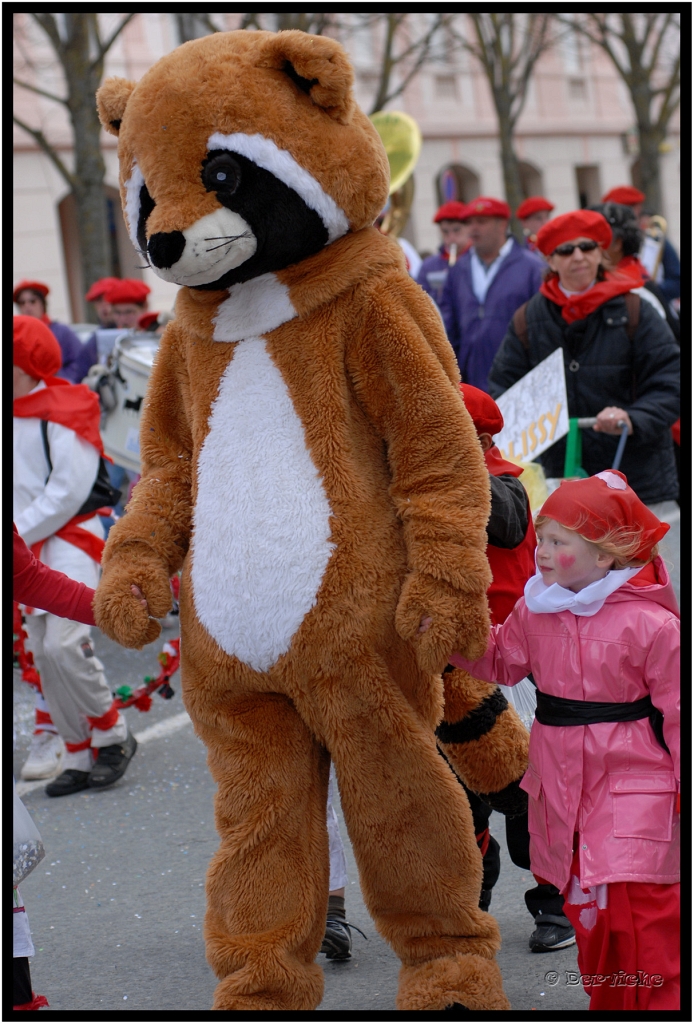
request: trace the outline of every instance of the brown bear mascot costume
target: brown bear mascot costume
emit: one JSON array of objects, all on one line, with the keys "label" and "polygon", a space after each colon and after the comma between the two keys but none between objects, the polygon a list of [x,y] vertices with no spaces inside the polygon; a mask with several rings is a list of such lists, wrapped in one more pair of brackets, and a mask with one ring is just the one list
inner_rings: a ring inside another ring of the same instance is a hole
[{"label": "brown bear mascot costume", "polygon": [[[500,944],[497,922],[478,908],[482,866],[464,793],[436,746],[434,731],[443,715],[442,672],[454,648],[474,658],[485,648],[489,625],[485,594],[490,579],[485,550],[490,488],[475,430],[458,392],[458,370],[434,304],[407,275],[399,247],[371,226],[388,197],[388,163],[377,133],[353,100],[351,66],[338,42],[297,32],[238,31],[191,41],[162,59],[137,83],[108,79],[97,94],[103,127],[118,136],[123,205],[132,240],[161,277],[182,286],[149,383],[141,424],[142,475],[124,516],[109,534],[95,606],[99,627],[125,646],[139,647],[155,639],[171,602],[169,578],[182,567],[180,607],[183,697],[218,785],[215,820],[222,841],[208,872],[205,932],[208,959],[219,979],[213,1009],[306,1011],[321,1003],[324,975],[315,960],[323,936],[328,889],[327,786],[332,757],[366,906],[402,962],[397,1005],[400,1010],[508,1009],[494,955]],[[523,772],[516,764],[490,788],[499,788]],[[145,593],[147,609],[131,593],[133,583]]]}]

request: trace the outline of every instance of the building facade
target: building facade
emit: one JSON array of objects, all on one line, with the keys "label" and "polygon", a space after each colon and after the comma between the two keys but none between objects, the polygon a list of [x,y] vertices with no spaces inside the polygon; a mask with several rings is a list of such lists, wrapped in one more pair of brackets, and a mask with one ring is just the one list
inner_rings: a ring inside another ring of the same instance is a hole
[{"label": "building facade", "polygon": [[[556,214],[599,201],[602,194],[614,185],[639,182],[633,111],[629,94],[605,54],[571,35],[539,58],[515,136],[525,195],[544,194],[556,205]],[[414,175],[414,201],[404,234],[421,253],[437,247],[439,234],[431,219],[441,201],[453,197],[468,201],[480,194],[504,197],[495,110],[486,78],[474,59],[459,48],[443,48],[436,60],[425,64],[387,108],[407,111],[419,124],[424,141]],[[14,126],[14,281],[27,277],[43,280],[50,286],[50,314],[60,321],[79,322],[84,316],[74,204],[67,184],[51,160],[21,128]],[[105,76],[116,75],[138,80],[159,57],[177,47],[180,37],[175,14],[145,12],[132,19],[107,55]],[[114,274],[141,277],[151,288],[150,309],[171,310],[177,288],[159,279],[143,263],[130,244],[120,213],[116,139],[102,132]],[[27,13],[15,15],[14,61],[17,78],[58,95],[64,88],[56,59],[44,34]],[[64,107],[38,94],[15,86],[15,112],[24,122],[42,130],[68,167],[72,158],[71,130]],[[353,32],[348,21],[338,30],[355,63],[357,100],[366,111],[371,110],[379,66],[379,25]],[[679,250],[679,120],[674,116],[661,164],[663,202],[670,240]],[[213,16],[220,27],[237,28],[242,15]],[[100,15],[106,36],[122,15]]]}]

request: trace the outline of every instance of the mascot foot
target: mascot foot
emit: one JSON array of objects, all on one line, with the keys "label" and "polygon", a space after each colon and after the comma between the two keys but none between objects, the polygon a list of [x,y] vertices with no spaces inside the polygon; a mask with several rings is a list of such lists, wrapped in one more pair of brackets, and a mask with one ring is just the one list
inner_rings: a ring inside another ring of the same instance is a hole
[{"label": "mascot foot", "polygon": [[258,960],[255,965],[249,964],[222,979],[215,989],[212,1010],[237,1011],[313,1011],[320,1004],[323,994],[323,971],[316,963],[304,964],[301,968],[293,970],[286,961],[282,964]]},{"label": "mascot foot", "polygon": [[398,1010],[424,1011],[441,1010],[482,1011],[511,1009],[510,1004],[504,993],[500,971],[496,962],[474,954],[460,954],[444,957],[415,966],[406,966],[401,969],[399,989],[396,1004]]}]

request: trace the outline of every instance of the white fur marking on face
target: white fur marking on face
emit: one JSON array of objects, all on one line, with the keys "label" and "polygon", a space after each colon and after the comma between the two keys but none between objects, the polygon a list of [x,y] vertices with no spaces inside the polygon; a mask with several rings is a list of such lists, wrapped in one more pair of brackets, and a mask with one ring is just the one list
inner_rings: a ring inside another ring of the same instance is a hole
[{"label": "white fur marking on face", "polygon": [[298,194],[310,209],[314,210],[321,218],[328,232],[328,244],[345,235],[349,229],[349,222],[345,214],[330,195],[325,192],[317,180],[304,168],[300,165],[288,151],[282,150],[271,140],[259,134],[249,135],[242,133],[226,135],[215,133],[208,139],[208,150],[226,150],[240,154],[271,173]]},{"label": "white fur marking on face", "polygon": [[222,207],[196,221],[182,232],[187,242],[180,259],[170,267],[162,269],[152,265],[153,271],[164,280],[181,285],[190,286],[212,283],[253,256],[257,247],[257,240],[249,225],[239,214]]},{"label": "white fur marking on face", "polygon": [[234,656],[257,671],[266,671],[291,647],[292,639],[315,602],[334,545],[330,539],[331,509],[319,475],[306,446],[304,431],[285,383],[261,337],[239,342],[225,371],[210,415],[208,432],[198,460],[198,490],[193,522],[191,578],[196,612],[203,626],[227,654]]},{"label": "white fur marking on face", "polygon": [[139,244],[137,238],[137,231],[140,209],[140,191],[144,183],[144,178],[140,169],[136,162],[133,165],[131,176],[125,184],[126,197],[125,210],[125,218],[129,236],[134,246],[139,250]]},{"label": "white fur marking on face", "polygon": [[216,315],[213,319],[214,329],[213,340],[224,342],[241,341],[249,337],[266,334],[298,315],[290,299],[288,288],[271,272],[250,280],[233,285],[229,290],[229,297],[220,304]]}]

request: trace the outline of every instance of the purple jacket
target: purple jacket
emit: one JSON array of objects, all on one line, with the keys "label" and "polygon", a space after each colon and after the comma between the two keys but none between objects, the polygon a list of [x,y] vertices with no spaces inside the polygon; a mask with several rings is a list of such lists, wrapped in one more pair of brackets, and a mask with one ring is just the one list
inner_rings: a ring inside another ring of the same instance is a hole
[{"label": "purple jacket", "polygon": [[538,291],[546,268],[543,260],[514,241],[513,247],[501,264],[487,292],[484,305],[480,305],[472,289],[471,258],[473,250],[468,250],[449,272],[439,305],[448,337],[457,357],[463,381],[488,392],[487,379],[495,355],[500,346],[515,311]]},{"label": "purple jacket", "polygon": [[[447,275],[449,268],[448,257],[445,246],[442,244],[439,249],[438,253],[434,254],[423,261],[417,280],[420,285],[431,297],[438,304],[440,303]],[[437,285],[427,277],[432,273],[437,273],[446,275],[440,285]],[[459,261],[464,254],[462,253],[458,257]]]},{"label": "purple jacket", "polygon": [[49,327],[60,345],[63,360],[61,368],[57,375],[74,383],[80,383],[84,375],[82,371],[82,345],[79,339],[68,326],[51,320]]}]

